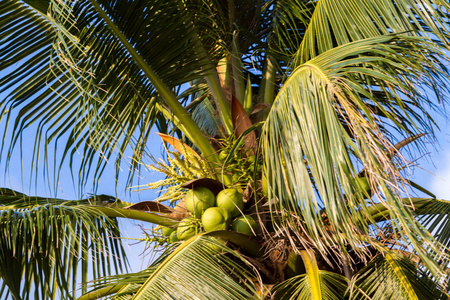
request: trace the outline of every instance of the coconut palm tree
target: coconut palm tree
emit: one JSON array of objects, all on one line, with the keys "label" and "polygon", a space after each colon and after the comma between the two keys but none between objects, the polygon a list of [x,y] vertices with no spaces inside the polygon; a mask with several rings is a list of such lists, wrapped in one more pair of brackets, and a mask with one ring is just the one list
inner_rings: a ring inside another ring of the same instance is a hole
[{"label": "coconut palm tree", "polygon": [[[7,164],[13,152],[22,149],[22,133],[32,125],[35,131],[33,168],[52,174],[58,183],[61,169],[68,167],[79,176],[78,184],[82,189],[92,178],[95,187],[107,163],[114,161],[119,170],[127,148],[133,150],[129,183],[140,166],[151,130],[156,127],[167,148],[165,159],[149,166],[166,174],[166,179],[148,185],[165,191],[155,202],[128,203],[103,195],[74,201],[28,196],[6,188],[0,192],[0,257],[1,297],[20,299],[71,299],[79,282],[87,284],[90,272],[95,280],[82,287],[80,299],[426,299],[448,299],[449,204],[409,179],[410,157],[424,149],[423,136],[432,137],[436,127],[430,113],[442,109],[449,77],[446,50],[450,41],[448,1],[428,0],[315,0],[219,0],[113,1],[1,0],[0,5],[0,68],[1,118],[8,126],[3,133],[2,158]],[[119,241],[118,217],[161,225],[145,237],[158,255],[149,267],[137,273],[127,273],[124,252]],[[228,209],[217,208],[223,218],[212,230],[206,223],[206,194],[211,192],[215,208],[224,189],[239,195]],[[232,205],[238,207],[237,219],[230,227]],[[61,152],[61,157],[51,156],[52,148]],[[199,213],[189,207],[200,202]],[[81,162],[74,163],[78,152],[82,154]]]}]

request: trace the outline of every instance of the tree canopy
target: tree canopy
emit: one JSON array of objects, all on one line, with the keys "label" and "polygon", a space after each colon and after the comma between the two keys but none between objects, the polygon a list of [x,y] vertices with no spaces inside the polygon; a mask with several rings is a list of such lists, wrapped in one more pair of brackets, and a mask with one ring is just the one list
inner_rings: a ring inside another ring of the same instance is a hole
[{"label": "tree canopy", "polygon": [[[101,298],[128,299],[448,299],[449,202],[439,199],[411,179],[407,170],[413,166],[403,154],[406,147],[417,153],[424,149],[426,135],[432,140],[436,125],[430,113],[441,110],[448,97],[449,2],[434,0],[265,0],[65,1],[1,0],[0,5],[0,95],[0,120],[6,125],[2,135],[1,159],[7,164],[15,151],[22,151],[22,133],[36,127],[32,167],[54,175],[53,182],[59,182],[62,169],[69,168],[76,176],[81,189],[93,178],[95,187],[107,164],[114,163],[118,172],[129,148],[133,154],[128,179],[130,184],[142,165],[151,129],[157,128],[166,148],[165,158],[148,166],[166,175],[165,179],[147,186],[164,191],[157,200],[130,204],[111,196],[99,195],[73,201],[30,196],[5,188],[0,191],[0,276],[2,284],[0,295],[20,299],[71,299],[78,283],[84,283],[80,300]],[[149,267],[137,273],[128,273],[116,218],[139,220],[162,226],[144,234],[150,246],[161,253]],[[234,202],[223,205],[219,199],[228,190]],[[224,219],[212,225],[205,220],[208,213]],[[95,280],[86,285],[90,271]]]}]

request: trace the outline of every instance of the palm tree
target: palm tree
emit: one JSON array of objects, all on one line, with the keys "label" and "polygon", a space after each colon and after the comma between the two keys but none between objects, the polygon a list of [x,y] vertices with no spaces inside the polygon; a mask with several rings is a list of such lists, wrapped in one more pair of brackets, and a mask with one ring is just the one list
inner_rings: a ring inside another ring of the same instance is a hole
[{"label": "palm tree", "polygon": [[[408,178],[411,165],[401,149],[408,148],[415,154],[424,149],[423,134],[431,136],[436,128],[429,111],[442,109],[449,77],[446,50],[449,43],[449,1],[425,0],[315,0],[100,1],[4,0],[0,2],[0,67],[1,119],[12,127],[3,132],[2,157],[6,163],[22,142],[22,132],[32,125],[36,127],[33,166],[53,174],[57,183],[61,169],[69,166],[79,177],[80,190],[92,179],[95,187],[107,163],[114,160],[118,170],[128,148],[133,150],[129,183],[139,169],[151,130],[156,125],[167,148],[166,159],[151,166],[165,174],[167,179],[148,185],[166,191],[156,202],[127,203],[104,195],[73,201],[28,196],[6,188],[0,192],[0,257],[1,297],[20,299],[71,299],[79,282],[87,284],[90,271],[95,280],[82,287],[80,300],[108,297],[115,299],[448,299],[449,202],[436,199],[433,194]],[[248,216],[246,231],[234,226],[208,231],[195,213],[186,209],[189,190],[206,192],[205,187],[216,196],[226,188],[243,194],[239,214]],[[161,225],[146,237],[159,256],[149,267],[137,273],[127,273],[125,255],[119,240],[118,217]],[[193,233],[187,238],[181,227],[192,213],[188,227]],[[50,157],[51,148],[62,150],[62,157]],[[75,164],[76,153],[82,153],[81,163]],[[175,230],[168,238],[163,234]]]}]

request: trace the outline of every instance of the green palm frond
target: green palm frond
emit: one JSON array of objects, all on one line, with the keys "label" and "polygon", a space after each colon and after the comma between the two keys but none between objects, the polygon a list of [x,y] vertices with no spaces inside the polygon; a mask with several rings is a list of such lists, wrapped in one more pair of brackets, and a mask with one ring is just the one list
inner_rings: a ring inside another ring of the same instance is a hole
[{"label": "green palm frond", "polygon": [[[390,209],[391,219],[399,220],[396,226],[409,231],[408,235],[414,242],[415,247],[422,248],[416,236],[425,238],[420,229],[414,222],[411,212],[403,206],[400,195],[402,190],[401,183],[397,183],[395,178],[402,178],[386,151],[392,147],[380,128],[378,119],[365,103],[377,100],[359,84],[363,82],[377,86],[400,105],[401,100],[389,86],[397,86],[400,91],[414,97],[418,92],[412,88],[414,79],[434,68],[440,68],[435,63],[421,59],[431,46],[426,40],[413,37],[384,36],[358,41],[332,49],[301,65],[293,72],[280,91],[264,126],[262,139],[265,159],[264,163],[270,189],[268,198],[275,197],[276,209],[284,215],[286,211],[294,212],[283,217],[290,228],[297,232],[297,239],[307,247],[312,244],[320,251],[334,247],[341,247],[344,240],[358,251],[363,251],[358,242],[360,234],[368,234],[371,217],[366,210],[367,204],[361,183],[358,179],[358,165],[363,166],[373,186],[378,186],[378,196]],[[362,227],[355,225],[361,223],[366,225]],[[327,220],[322,216],[325,211]]]},{"label": "green palm frond", "polygon": [[345,295],[347,290],[347,282],[345,277],[334,273],[321,270],[317,270],[318,278],[319,280],[318,293],[314,293],[314,289],[310,280],[307,274],[299,275],[289,279],[283,282],[274,288],[275,295],[275,299],[286,300],[310,300],[308,299],[317,300],[335,300],[346,299]]},{"label": "green palm frond", "polygon": [[215,114],[215,107],[210,99],[206,98],[201,102],[197,105],[195,107],[192,111],[192,116],[194,120],[204,132],[213,137],[220,136],[221,132],[221,126],[220,121]]},{"label": "green palm frond", "polygon": [[290,60],[299,48],[301,44],[315,7],[317,1],[299,0],[294,1],[286,0],[278,1],[274,7],[268,9],[273,9],[273,15],[275,18],[273,26],[273,32],[270,36],[269,45],[273,51],[284,56]]},{"label": "green palm frond", "polygon": [[150,266],[140,272],[134,273],[120,274],[99,279],[90,284],[91,290],[87,293],[76,299],[81,300],[97,299],[107,297],[111,297],[116,300],[120,300],[131,299],[135,293],[136,293],[149,277],[167,257],[171,253],[174,247],[167,249],[162,253],[159,256],[156,260],[152,262]]},{"label": "green palm frond", "polygon": [[424,225],[436,238],[437,242],[438,241],[447,247],[450,247],[450,220],[449,216],[450,212],[450,201],[441,200],[437,199],[422,199],[424,200],[417,203],[418,207],[416,208],[414,212],[418,217],[418,221]]},{"label": "green palm frond", "polygon": [[303,37],[302,43],[297,52],[295,66],[302,64],[315,57],[337,46],[346,44],[350,42],[382,35],[405,33],[423,36],[429,33],[438,37],[440,43],[448,43],[449,32],[448,25],[448,16],[444,13],[449,10],[450,4],[444,1],[426,0],[402,0],[398,1],[382,0],[363,0],[359,1],[339,0],[335,1],[321,0],[316,2],[307,30]]},{"label": "green palm frond", "polygon": [[[116,237],[120,236],[115,218],[108,218],[100,211],[88,205],[89,200],[77,201],[69,201],[31,197],[3,189],[0,194],[0,245],[0,279],[9,288],[1,293],[9,292],[14,299],[51,299],[72,299],[74,290],[79,288],[78,283],[88,281],[88,269],[94,278],[101,277],[123,271],[125,264],[125,254],[120,242]],[[112,205],[113,201],[101,196],[96,203],[104,205]],[[32,285],[36,289],[29,289]]]},{"label": "green palm frond", "polygon": [[379,256],[358,274],[354,279],[352,284],[351,299],[371,299],[375,300],[388,299],[403,299],[407,300],[418,299],[448,299],[438,282],[430,280],[417,264],[413,263],[408,257],[402,256],[392,251],[385,254],[385,256]]},{"label": "green palm frond", "polygon": [[[151,129],[155,122],[166,122],[154,104],[162,98],[154,97],[156,90],[163,94],[163,99],[171,98],[175,105],[179,105],[170,89],[181,84],[205,75],[205,59],[214,59],[199,56],[192,44],[195,32],[190,22],[184,22],[187,13],[180,7],[178,1],[138,4],[133,1],[119,1],[113,9],[108,0],[101,4],[104,11],[142,60],[138,64],[131,53],[89,1],[56,1],[49,6],[49,17],[44,18],[20,1],[7,0],[1,3],[2,28],[9,28],[1,32],[3,42],[0,51],[4,57],[1,69],[7,73],[0,80],[0,84],[7,95],[1,105],[4,120],[9,120],[13,111],[19,111],[11,131],[3,135],[4,141],[11,133],[11,140],[3,144],[9,144],[8,158],[16,147],[23,130],[34,123],[38,124],[35,145],[35,160],[40,158],[42,148],[47,149],[49,145],[61,147],[59,140],[67,141],[61,161],[69,160],[69,165],[74,168],[73,158],[78,148],[84,152],[79,171],[82,185],[87,182],[89,170],[94,174],[94,186],[108,159],[116,158],[117,168],[127,147],[133,146],[133,168],[140,166],[137,162],[142,155]],[[143,71],[143,65],[152,70],[155,79],[151,78]],[[6,69],[11,65],[22,62],[27,57],[23,65],[16,69]],[[49,160],[45,150],[44,160]],[[131,13],[134,17],[128,18]]]},{"label": "green palm frond", "polygon": [[[429,233],[431,235],[435,238],[435,240],[448,249],[450,241],[450,225],[448,216],[450,212],[450,201],[442,200],[431,198],[406,198],[401,200],[405,206],[412,206],[412,212],[417,220]],[[383,203],[378,203],[369,207],[369,212],[375,221],[386,224],[390,223],[390,214],[387,207],[384,206]],[[445,270],[450,258],[441,252],[436,252],[432,251],[429,253]]]},{"label": "green palm frond", "polygon": [[[328,50],[355,41],[384,35],[397,34],[423,37],[430,40],[434,45],[441,46],[448,43],[449,32],[447,11],[450,5],[446,2],[429,0],[412,1],[406,0],[392,2],[391,0],[382,1],[365,0],[361,1],[325,1],[315,1],[314,10],[302,9],[301,13],[307,14],[310,19],[306,31],[302,37],[302,42],[288,70],[291,71],[300,65]],[[407,87],[406,95],[401,94],[391,95],[390,87],[376,82],[363,80],[369,100],[373,100],[371,111],[381,119],[388,118],[396,125],[392,126],[385,122],[380,127],[388,138],[393,139],[399,137],[392,133],[406,137],[419,133],[427,132],[432,133],[435,125],[427,110],[433,110],[436,102],[445,101],[446,86],[435,72],[435,68],[439,70],[446,70],[437,57],[445,57],[434,53],[431,46],[430,52],[426,51],[422,52],[422,58],[417,57],[413,59],[433,61],[436,67],[422,69],[423,76],[419,76],[414,80],[405,80]],[[409,71],[415,71],[412,65],[407,72],[402,71],[395,75],[409,77]],[[389,73],[395,74],[396,69],[394,67]],[[301,19],[301,14],[297,12],[297,18]],[[417,127],[421,128],[422,132],[417,132]],[[401,121],[394,119],[399,117]]]},{"label": "green palm frond", "polygon": [[[206,299],[250,299],[255,292],[255,286],[256,278],[251,265],[240,253],[233,250],[226,246],[221,238],[228,239],[239,244],[254,244],[254,241],[249,243],[245,236],[224,231],[219,231],[195,236],[184,243],[178,242],[172,244],[164,250],[150,266],[141,272],[112,276],[94,281],[93,289],[76,300],[83,300],[104,298],[113,299]],[[246,252],[254,254],[251,250],[254,245]],[[200,281],[195,280],[199,277]]]},{"label": "green palm frond", "polygon": [[[246,270],[245,265],[241,260],[240,255],[222,245],[209,237],[196,236],[185,242],[176,249],[171,255],[166,258],[152,274],[137,292],[132,299],[171,299],[175,298],[180,299],[248,299],[253,297],[254,292],[254,285],[251,279],[255,276],[250,272],[253,270]],[[231,254],[235,254],[229,257],[217,251],[217,246]]]}]

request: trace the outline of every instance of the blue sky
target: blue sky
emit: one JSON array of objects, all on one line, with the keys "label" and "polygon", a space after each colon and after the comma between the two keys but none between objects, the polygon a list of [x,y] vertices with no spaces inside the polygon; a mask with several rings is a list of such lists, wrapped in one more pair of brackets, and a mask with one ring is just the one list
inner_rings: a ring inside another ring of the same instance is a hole
[{"label": "blue sky", "polygon": [[435,115],[434,117],[440,127],[440,131],[436,132],[437,142],[427,142],[427,153],[420,155],[416,153],[416,157],[417,161],[413,161],[417,166],[411,168],[411,179],[420,184],[435,194],[437,198],[442,199],[450,200],[450,120],[446,120],[447,117],[440,115]]}]

